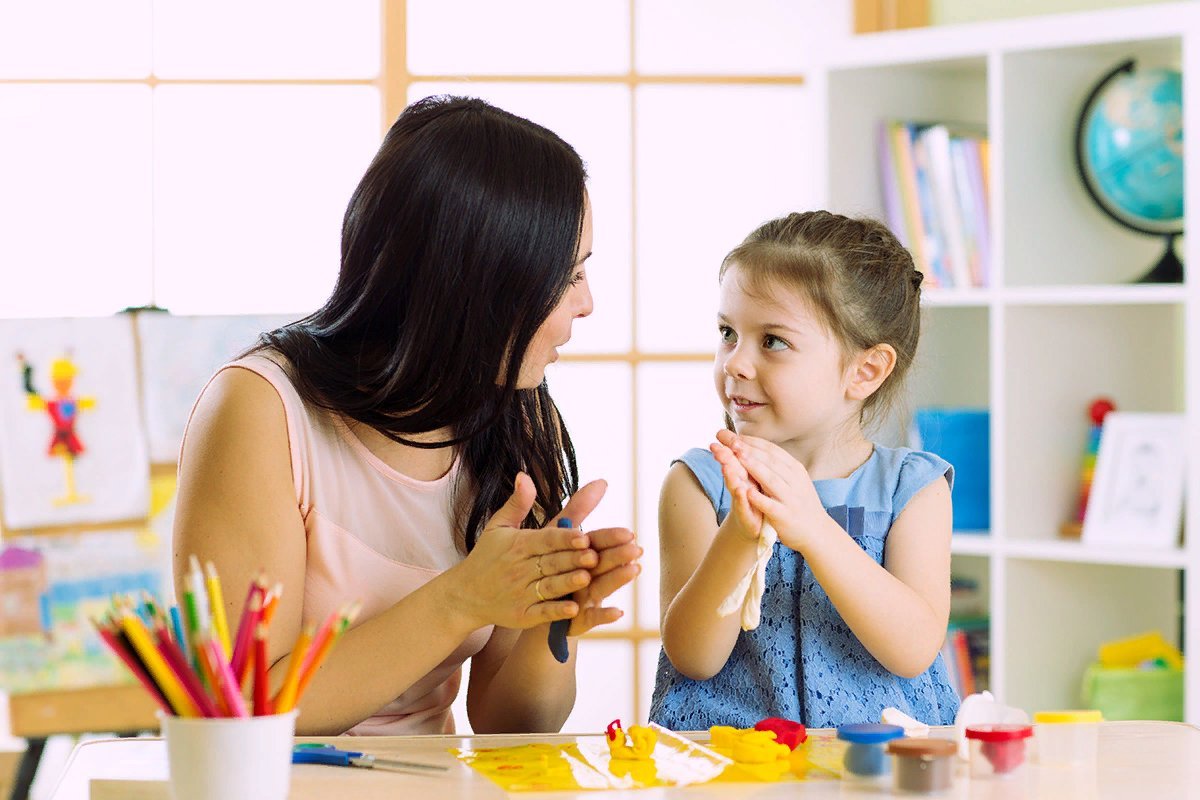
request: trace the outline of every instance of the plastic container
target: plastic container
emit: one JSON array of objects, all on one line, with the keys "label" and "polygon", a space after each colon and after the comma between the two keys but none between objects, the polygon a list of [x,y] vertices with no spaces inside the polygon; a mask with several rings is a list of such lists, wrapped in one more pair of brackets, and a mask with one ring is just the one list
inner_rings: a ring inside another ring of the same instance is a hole
[{"label": "plastic container", "polygon": [[1073,711],[1044,711],[1035,713],[1036,749],[1038,764],[1052,766],[1094,766],[1097,759],[1099,724],[1103,719],[1101,712],[1094,710],[1077,710]]},{"label": "plastic container", "polygon": [[1084,702],[1091,708],[1100,710],[1106,720],[1148,720],[1183,721],[1183,671],[1179,669],[1106,668],[1094,663],[1087,668],[1084,677]]},{"label": "plastic container", "polygon": [[974,778],[1011,777],[1022,772],[1027,759],[1026,740],[1033,735],[1033,726],[1021,724],[986,724],[966,727],[965,734],[969,747],[970,776]]},{"label": "plastic container", "polygon": [[237,718],[182,718],[159,713],[162,732],[166,740],[170,774],[169,787],[172,800],[228,800],[232,798],[246,798],[254,800],[286,800],[289,789],[294,728],[297,710],[285,714]]},{"label": "plastic container", "polygon": [[904,737],[903,727],[895,725],[871,723],[841,725],[837,731],[837,737],[849,743],[843,762],[845,768],[844,779],[849,781],[885,785],[890,774],[890,762],[885,753],[887,742]]},{"label": "plastic container", "polygon": [[952,787],[957,750],[956,742],[944,739],[914,739],[906,738],[888,742],[887,752],[894,756],[894,787],[897,792],[926,795],[939,793]]}]

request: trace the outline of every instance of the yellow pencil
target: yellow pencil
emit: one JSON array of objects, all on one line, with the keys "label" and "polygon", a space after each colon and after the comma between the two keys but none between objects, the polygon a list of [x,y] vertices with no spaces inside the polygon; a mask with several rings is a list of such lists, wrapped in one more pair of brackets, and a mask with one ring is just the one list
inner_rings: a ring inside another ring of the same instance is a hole
[{"label": "yellow pencil", "polygon": [[130,642],[173,708],[183,717],[202,717],[200,710],[188,695],[179,679],[158,650],[141,620],[133,613],[126,611],[121,614],[120,624]]},{"label": "yellow pencil", "polygon": [[283,684],[272,702],[272,707],[275,714],[282,714],[292,710],[296,700],[301,667],[314,634],[312,625],[304,627],[295,644],[290,655],[289,663]]},{"label": "yellow pencil", "polygon": [[212,562],[208,561],[205,566],[206,582],[211,608],[214,632],[220,642],[226,659],[231,657],[231,644],[221,586],[215,567]]}]

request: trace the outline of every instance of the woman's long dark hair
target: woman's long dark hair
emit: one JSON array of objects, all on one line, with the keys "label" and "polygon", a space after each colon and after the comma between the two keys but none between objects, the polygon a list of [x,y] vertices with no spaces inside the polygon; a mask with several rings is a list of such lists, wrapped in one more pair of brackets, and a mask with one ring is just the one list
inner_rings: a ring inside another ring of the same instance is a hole
[{"label": "woman's long dark hair", "polygon": [[[517,389],[520,367],[530,340],[570,286],[584,216],[586,172],[576,151],[550,130],[473,98],[430,97],[409,106],[394,123],[350,200],[343,222],[340,273],[331,297],[310,317],[263,335],[259,350],[278,350],[300,395],[307,402],[369,425],[399,443],[422,448],[461,446],[460,499],[455,514],[462,545],[469,551],[486,521],[510,497],[516,472],[526,470],[537,488],[537,504],[526,524],[539,525],[561,510],[565,497],[578,488],[574,448],[545,383],[534,389]],[[451,439],[434,443],[414,441],[411,436],[444,428],[453,431]]]}]

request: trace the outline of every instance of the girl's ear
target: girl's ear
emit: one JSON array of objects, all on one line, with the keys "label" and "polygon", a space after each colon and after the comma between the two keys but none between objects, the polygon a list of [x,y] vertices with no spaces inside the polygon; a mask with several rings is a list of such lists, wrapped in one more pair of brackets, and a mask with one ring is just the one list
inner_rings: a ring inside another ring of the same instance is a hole
[{"label": "girl's ear", "polygon": [[846,391],[848,399],[863,402],[873,394],[894,370],[896,363],[896,351],[891,345],[884,343],[876,345],[861,352],[853,362]]}]

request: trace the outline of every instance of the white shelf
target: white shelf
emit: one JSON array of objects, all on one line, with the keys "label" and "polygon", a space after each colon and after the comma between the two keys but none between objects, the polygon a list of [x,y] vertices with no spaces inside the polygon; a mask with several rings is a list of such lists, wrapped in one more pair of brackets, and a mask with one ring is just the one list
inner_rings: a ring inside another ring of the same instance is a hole
[{"label": "white shelf", "polygon": [[995,302],[995,293],[989,289],[976,288],[958,289],[933,288],[922,291],[922,305],[933,307],[964,308],[987,307]]},{"label": "white shelf", "polygon": [[[1177,2],[1094,12],[863,35],[831,54],[810,83],[827,125],[821,136],[826,206],[836,212],[884,217],[877,163],[877,125],[888,118],[986,125],[989,135],[992,284],[988,287],[923,291],[924,328],[911,379],[910,406],[983,406],[991,410],[991,531],[955,532],[951,546],[956,570],[978,582],[990,604],[991,689],[1001,700],[1031,710],[1077,706],[1081,673],[1103,642],[1158,628],[1171,640],[1200,643],[1200,513],[1185,518],[1185,547],[1157,551],[1052,539],[1061,521],[1074,515],[1088,425],[1087,407],[1096,396],[1112,396],[1121,410],[1184,412],[1188,441],[1200,441],[1200,280],[1190,268],[1184,285],[1133,284],[1162,254],[1162,239],[1127,232],[1093,206],[1077,176],[1072,152],[1075,121],[1083,99],[1101,76],[1126,57],[1148,67],[1169,64],[1184,70],[1184,150],[1200,153],[1200,2]],[[1185,677],[1185,720],[1200,723],[1200,661],[1193,643]],[[1200,226],[1200,169],[1185,175],[1185,229]],[[1200,237],[1175,243],[1184,264],[1200,264]],[[1200,509],[1200,468],[1189,472],[1185,508]]]},{"label": "white shelf", "polygon": [[1185,302],[1187,294],[1185,288],[1179,285],[1151,284],[1131,285],[1053,286],[1007,288],[1000,293],[1001,300],[1008,305],[1114,305],[1173,304]]},{"label": "white shelf", "polygon": [[827,67],[838,70],[916,65],[945,70],[976,67],[978,59],[993,53],[1030,51],[1057,48],[1085,47],[1116,52],[1128,42],[1178,37],[1186,21],[1195,19],[1198,13],[1197,4],[1192,2],[1175,2],[1103,11],[1047,15],[1031,18],[927,27],[854,36],[827,59]]},{"label": "white shelf", "polygon": [[1007,558],[1091,564],[1100,564],[1147,568],[1184,569],[1188,561],[1186,552],[1182,549],[1156,550],[1096,546],[1080,542],[1062,541],[1016,541],[1005,541],[1002,549]]},{"label": "white shelf", "polygon": [[995,551],[995,542],[987,532],[975,532],[955,531],[952,538],[951,551],[953,555],[982,556],[991,556]]}]

